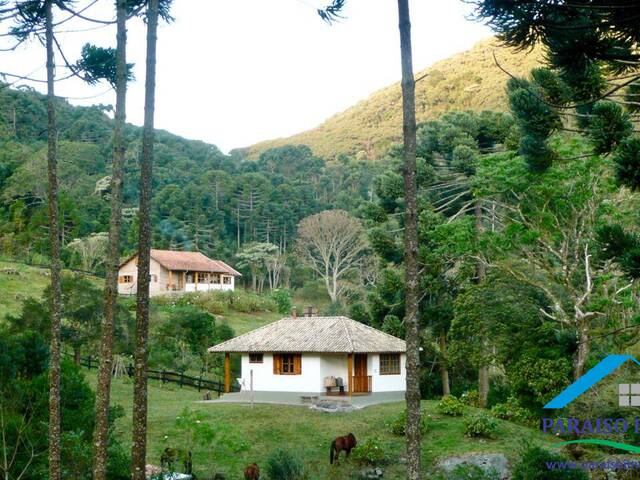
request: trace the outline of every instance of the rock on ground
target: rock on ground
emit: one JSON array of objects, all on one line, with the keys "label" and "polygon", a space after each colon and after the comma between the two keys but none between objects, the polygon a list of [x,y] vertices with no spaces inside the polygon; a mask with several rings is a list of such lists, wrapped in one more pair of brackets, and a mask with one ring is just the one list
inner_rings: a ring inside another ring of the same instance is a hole
[{"label": "rock on ground", "polygon": [[477,466],[486,471],[493,470],[497,472],[497,479],[506,480],[510,479],[510,472],[507,458],[502,454],[494,454],[490,453],[484,454],[471,453],[460,456],[446,458],[438,462],[436,467],[445,472],[450,472],[456,467],[461,464],[472,464]]},{"label": "rock on ground", "polygon": [[315,404],[310,407],[310,409],[330,413],[342,413],[351,412],[357,410],[357,407],[347,402],[342,401],[326,400],[321,400]]}]

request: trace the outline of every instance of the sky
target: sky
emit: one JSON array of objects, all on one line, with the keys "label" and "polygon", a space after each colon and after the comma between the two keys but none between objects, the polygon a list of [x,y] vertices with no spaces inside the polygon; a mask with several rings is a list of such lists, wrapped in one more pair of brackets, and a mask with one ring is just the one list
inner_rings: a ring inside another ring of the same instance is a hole
[{"label": "sky", "polygon": [[[331,1],[324,0],[175,0],[172,11],[175,21],[159,27],[155,127],[195,140],[216,144],[223,151],[278,137],[284,137],[315,127],[331,116],[346,109],[375,91],[400,79],[400,61],[397,4],[395,0],[347,0],[342,21],[329,25],[320,19],[314,9]],[[412,0],[410,4],[415,72],[465,49],[492,34],[487,27],[468,20],[470,8],[460,0]],[[142,20],[131,20],[128,25],[128,61],[133,62],[135,79],[128,89],[127,122],[142,125],[144,100],[145,29]],[[115,27],[90,24],[80,20],[72,20],[58,27],[58,37],[68,59],[78,59],[83,44],[90,42],[103,47],[115,46]],[[13,52],[0,52],[0,70],[45,79],[45,51],[39,43],[31,42]],[[78,78],[57,83],[56,94],[77,105],[114,104],[115,95],[108,85],[86,86]],[[112,0],[98,0],[84,14],[93,18],[110,19],[114,17]],[[57,76],[67,76],[59,57]],[[44,85],[31,83],[32,88],[45,92]],[[79,7],[89,4],[89,0],[78,0]],[[68,17],[63,13],[57,13],[57,21]],[[0,48],[8,45],[5,37],[0,43]]]}]

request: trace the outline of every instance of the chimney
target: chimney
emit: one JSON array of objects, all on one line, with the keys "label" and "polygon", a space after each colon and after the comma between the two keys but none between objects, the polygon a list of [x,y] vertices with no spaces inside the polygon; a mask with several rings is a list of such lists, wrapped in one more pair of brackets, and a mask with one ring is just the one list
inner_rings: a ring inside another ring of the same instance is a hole
[{"label": "chimney", "polygon": [[297,319],[297,311],[296,307],[293,307],[291,311],[291,317],[295,319],[296,317]]},{"label": "chimney", "polygon": [[307,307],[306,307],[304,315],[306,317],[311,317],[315,316],[316,312],[315,308],[313,306],[309,306]]}]

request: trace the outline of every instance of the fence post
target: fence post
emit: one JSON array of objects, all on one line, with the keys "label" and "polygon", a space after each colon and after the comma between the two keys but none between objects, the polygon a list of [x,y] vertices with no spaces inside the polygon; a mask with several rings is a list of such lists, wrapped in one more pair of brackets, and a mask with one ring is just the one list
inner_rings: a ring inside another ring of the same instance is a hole
[{"label": "fence post", "polygon": [[182,388],[184,380],[184,372],[181,371],[180,374],[180,384],[179,382],[180,388]]},{"label": "fence post", "polygon": [[201,391],[202,383],[202,373],[199,377],[198,384],[198,389],[199,393]]},{"label": "fence post", "polygon": [[161,377],[161,383],[164,384],[165,382],[165,369],[163,368],[160,373]]},{"label": "fence post", "polygon": [[91,370],[91,360],[92,356],[90,355],[88,355],[88,369]]}]

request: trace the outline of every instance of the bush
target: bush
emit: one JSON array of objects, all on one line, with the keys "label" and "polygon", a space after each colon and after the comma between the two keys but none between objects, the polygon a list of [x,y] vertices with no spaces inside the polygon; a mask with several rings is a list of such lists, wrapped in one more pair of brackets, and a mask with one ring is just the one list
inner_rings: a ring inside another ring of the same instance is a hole
[{"label": "bush", "polygon": [[298,459],[293,456],[285,449],[275,450],[268,458],[265,470],[270,480],[301,480],[304,476],[304,472],[302,464]]},{"label": "bush", "polygon": [[277,311],[281,314],[288,314],[291,312],[292,306],[291,296],[289,292],[281,289],[277,289],[272,292],[271,296],[273,300],[277,306]]},{"label": "bush", "polygon": [[452,395],[445,395],[441,400],[436,406],[436,410],[440,413],[447,415],[454,416],[459,416],[463,414],[465,409],[465,405],[458,399]]},{"label": "bush", "polygon": [[467,417],[464,422],[465,434],[470,437],[481,437],[490,438],[494,436],[497,431],[497,422],[490,416],[484,413],[480,413]]},{"label": "bush", "polygon": [[352,451],[352,458],[358,463],[362,465],[373,466],[377,466],[385,464],[388,460],[385,448],[377,437],[373,437],[357,445]]},{"label": "bush", "polygon": [[[390,428],[392,433],[396,435],[404,436],[405,435],[407,412],[406,407],[390,424]],[[425,412],[421,412],[421,417],[420,430],[421,434],[425,434],[428,429],[428,418],[430,418],[430,415],[426,415]]]},{"label": "bush", "polygon": [[468,406],[477,407],[479,406],[479,394],[477,390],[470,390],[463,393],[460,398],[460,401],[464,404]]},{"label": "bush", "polygon": [[495,417],[500,419],[522,423],[528,423],[532,417],[532,415],[530,411],[520,406],[517,399],[514,397],[509,397],[506,402],[494,405],[491,409],[491,414]]},{"label": "bush", "polygon": [[485,470],[474,464],[463,463],[458,465],[451,471],[438,474],[434,477],[434,480],[494,480],[499,477],[498,472],[494,469]]},{"label": "bush", "polygon": [[529,446],[523,451],[520,462],[515,465],[512,478],[514,480],[588,480],[588,474],[580,469],[560,469],[552,470],[547,467],[547,463],[552,462],[567,462],[568,460],[559,454],[553,453],[536,446]]}]

